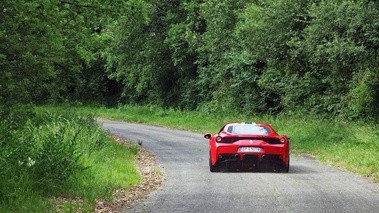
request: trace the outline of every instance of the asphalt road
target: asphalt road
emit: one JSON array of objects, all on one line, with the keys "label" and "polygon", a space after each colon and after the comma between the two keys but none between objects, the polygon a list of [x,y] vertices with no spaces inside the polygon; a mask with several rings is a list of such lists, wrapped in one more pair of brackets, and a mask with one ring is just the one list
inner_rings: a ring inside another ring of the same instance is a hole
[{"label": "asphalt road", "polygon": [[321,213],[354,213],[379,212],[379,183],[373,183],[368,179],[334,168],[322,165],[310,157],[298,157],[291,156],[291,165],[289,173],[269,173],[247,172],[213,173],[209,172],[208,159],[208,153],[209,147],[208,142],[201,134],[149,125],[136,124],[103,120],[98,120],[103,123],[103,128],[108,130],[112,133],[135,142],[142,142],[142,146],[156,155],[159,165],[163,167],[166,181],[162,188],[152,193],[146,201],[124,211],[127,212],[179,213],[190,212],[198,213],[227,212],[268,212],[273,213],[278,212]]}]

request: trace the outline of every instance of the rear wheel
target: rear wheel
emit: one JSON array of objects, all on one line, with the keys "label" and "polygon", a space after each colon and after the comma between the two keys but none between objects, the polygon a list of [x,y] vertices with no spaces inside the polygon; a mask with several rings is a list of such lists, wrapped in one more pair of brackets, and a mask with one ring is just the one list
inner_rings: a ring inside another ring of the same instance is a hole
[{"label": "rear wheel", "polygon": [[290,164],[290,160],[288,157],[288,161],[287,166],[284,166],[283,171],[283,172],[288,173],[289,171]]},{"label": "rear wheel", "polygon": [[289,172],[289,166],[284,166],[284,169],[283,167],[282,172],[287,173]]},{"label": "rear wheel", "polygon": [[212,165],[211,154],[210,152],[209,158],[209,162],[210,172],[219,172],[219,169],[217,165]]}]

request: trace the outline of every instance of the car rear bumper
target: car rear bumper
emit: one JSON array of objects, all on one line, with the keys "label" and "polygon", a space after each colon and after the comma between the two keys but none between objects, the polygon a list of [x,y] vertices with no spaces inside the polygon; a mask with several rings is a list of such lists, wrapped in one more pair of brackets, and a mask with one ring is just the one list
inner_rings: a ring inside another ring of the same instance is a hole
[{"label": "car rear bumper", "polygon": [[274,147],[273,149],[269,149],[265,148],[262,152],[256,153],[252,153],[238,152],[238,149],[235,153],[227,152],[231,150],[224,150],[222,148],[218,150],[216,158],[214,165],[228,167],[232,168],[253,169],[261,169],[259,170],[270,169],[284,168],[288,167],[289,157],[285,148]]},{"label": "car rear bumper", "polygon": [[282,159],[284,158],[282,155],[278,154],[241,154],[238,153],[234,154],[218,154],[218,158],[217,162],[219,163],[232,162],[239,162],[247,164],[255,164],[266,161],[269,162],[285,163],[286,162]]}]

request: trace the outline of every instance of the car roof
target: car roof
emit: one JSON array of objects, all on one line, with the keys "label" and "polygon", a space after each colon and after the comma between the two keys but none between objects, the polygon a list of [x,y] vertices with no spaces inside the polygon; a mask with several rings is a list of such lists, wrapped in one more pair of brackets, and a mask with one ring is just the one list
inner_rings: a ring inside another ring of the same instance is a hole
[{"label": "car roof", "polygon": [[271,125],[267,123],[257,122],[231,122],[229,123],[228,123],[224,126],[231,125],[255,125],[266,126],[271,127]]}]

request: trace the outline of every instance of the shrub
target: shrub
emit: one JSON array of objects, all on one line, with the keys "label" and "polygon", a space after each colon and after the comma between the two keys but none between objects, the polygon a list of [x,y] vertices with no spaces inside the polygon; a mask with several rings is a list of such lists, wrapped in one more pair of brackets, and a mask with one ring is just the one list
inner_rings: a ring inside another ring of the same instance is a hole
[{"label": "shrub", "polygon": [[[11,191],[17,188],[24,189],[20,191],[40,192],[43,194],[54,194],[60,192],[64,184],[71,176],[81,173],[89,166],[84,163],[84,158],[88,156],[93,152],[100,149],[104,146],[106,136],[93,117],[79,117],[73,114],[60,115],[52,113],[40,113],[25,119],[15,120],[10,116],[6,119],[0,121],[0,168],[0,178],[3,180],[18,180],[1,182],[0,187],[0,201],[4,202],[9,201],[20,195],[20,193]],[[21,126],[20,122],[24,122]]]}]

